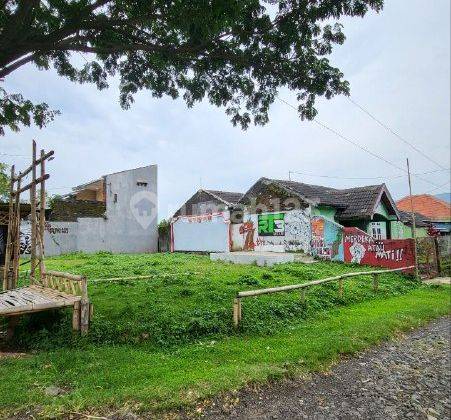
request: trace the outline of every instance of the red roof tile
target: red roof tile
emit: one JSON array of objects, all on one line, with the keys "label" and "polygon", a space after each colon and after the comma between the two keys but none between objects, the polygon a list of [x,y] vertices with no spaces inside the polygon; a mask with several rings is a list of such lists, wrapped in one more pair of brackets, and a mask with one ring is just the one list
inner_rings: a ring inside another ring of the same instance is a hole
[{"label": "red roof tile", "polygon": [[[420,195],[412,195],[413,202],[414,212],[422,214],[426,216],[432,220],[451,220],[451,206],[446,202],[430,195],[424,194]],[[410,197],[408,196],[400,200],[396,203],[399,210],[409,212],[411,211],[411,206]]]}]

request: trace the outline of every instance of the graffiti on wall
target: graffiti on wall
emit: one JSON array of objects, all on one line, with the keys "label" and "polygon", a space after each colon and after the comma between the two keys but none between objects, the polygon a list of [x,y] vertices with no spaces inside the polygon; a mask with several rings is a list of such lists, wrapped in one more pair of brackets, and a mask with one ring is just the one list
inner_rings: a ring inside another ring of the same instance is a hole
[{"label": "graffiti on wall", "polygon": [[255,248],[254,235],[255,231],[254,224],[252,220],[248,220],[247,222],[242,223],[239,227],[239,233],[242,235],[243,239],[243,245],[242,249],[245,251],[253,251]]},{"label": "graffiti on wall", "polygon": [[258,214],[258,236],[285,236],[285,213],[268,213],[264,214]]},{"label": "graffiti on wall", "polygon": [[27,222],[28,223],[21,223],[20,228],[20,254],[30,254],[31,252],[31,223]]},{"label": "graffiti on wall", "polygon": [[284,243],[286,251],[298,251],[309,252],[310,250],[311,234],[310,217],[306,210],[294,210],[287,213],[285,218],[286,230],[286,239]]},{"label": "graffiti on wall", "polygon": [[415,265],[415,260],[414,243],[412,239],[388,240],[381,240],[375,239],[371,236],[355,227],[344,228],[344,260],[347,262],[392,268],[400,268]]},{"label": "graffiti on wall", "polygon": [[316,216],[311,219],[311,228],[312,232],[311,249],[312,255],[322,259],[337,261],[344,261],[343,242],[343,227],[332,221],[326,219],[320,216]]},{"label": "graffiti on wall", "polygon": [[309,216],[307,212],[303,210],[295,210],[281,213],[269,213],[248,215],[245,222],[238,225],[232,224],[231,232],[232,238],[232,245],[231,249],[234,251],[242,250],[251,251],[296,252],[300,251],[309,252],[310,248],[311,233]]}]

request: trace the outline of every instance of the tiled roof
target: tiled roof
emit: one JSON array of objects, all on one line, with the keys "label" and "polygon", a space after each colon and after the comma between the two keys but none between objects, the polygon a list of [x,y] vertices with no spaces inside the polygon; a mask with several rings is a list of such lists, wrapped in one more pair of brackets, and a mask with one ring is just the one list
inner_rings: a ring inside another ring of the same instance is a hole
[{"label": "tiled roof", "polygon": [[[413,207],[414,211],[423,215],[432,220],[438,221],[439,220],[444,221],[451,220],[451,207],[448,203],[433,196],[425,194],[420,195],[412,195]],[[411,210],[411,206],[410,197],[408,196],[396,202],[398,209],[408,212]]]},{"label": "tiled roof", "polygon": [[[309,202],[313,205],[323,205],[333,207],[337,209],[337,220],[349,220],[363,218],[371,218],[375,212],[380,200],[383,200],[385,205],[392,208],[396,215],[396,207],[385,185],[385,184],[366,186],[347,189],[339,189],[291,181],[263,178],[257,182],[271,183],[275,183],[294,193],[304,200]],[[249,191],[251,193],[252,187]]]},{"label": "tiled roof", "polygon": [[225,204],[232,205],[238,203],[239,201],[243,195],[242,193],[232,192],[223,191],[211,190],[205,190],[206,192],[211,194],[215,196],[225,203]]}]

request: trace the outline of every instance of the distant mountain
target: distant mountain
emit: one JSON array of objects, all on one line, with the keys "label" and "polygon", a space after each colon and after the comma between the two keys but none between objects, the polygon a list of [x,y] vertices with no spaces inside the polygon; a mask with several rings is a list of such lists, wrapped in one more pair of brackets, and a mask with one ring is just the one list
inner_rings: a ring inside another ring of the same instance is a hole
[{"label": "distant mountain", "polygon": [[444,201],[451,203],[451,193],[439,193],[441,194],[436,194],[435,197]]}]

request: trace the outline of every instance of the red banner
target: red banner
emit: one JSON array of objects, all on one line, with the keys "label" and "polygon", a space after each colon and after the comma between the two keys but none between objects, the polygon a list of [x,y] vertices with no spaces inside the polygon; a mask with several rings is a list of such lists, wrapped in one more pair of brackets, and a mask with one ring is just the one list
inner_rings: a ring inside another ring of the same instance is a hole
[{"label": "red banner", "polygon": [[[360,229],[353,227],[346,227],[344,230],[344,261],[348,262],[387,268],[399,268],[411,266],[415,265],[415,251],[413,239],[385,240],[377,240]],[[411,268],[408,272],[414,272]]]}]

